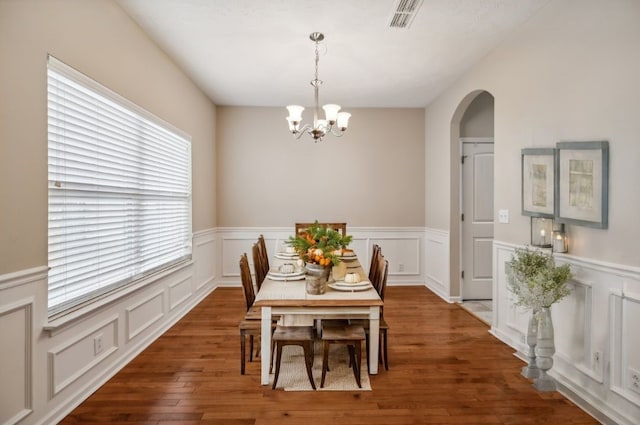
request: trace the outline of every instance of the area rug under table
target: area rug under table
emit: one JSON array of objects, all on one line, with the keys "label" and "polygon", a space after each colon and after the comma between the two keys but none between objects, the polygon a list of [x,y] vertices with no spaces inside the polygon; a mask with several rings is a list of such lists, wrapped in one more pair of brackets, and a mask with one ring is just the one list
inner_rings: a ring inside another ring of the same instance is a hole
[{"label": "area rug under table", "polygon": [[[322,342],[315,342],[315,356],[312,371],[317,391],[371,391],[371,388],[363,343],[361,378],[362,389],[358,387],[352,370],[348,365],[349,358],[347,346],[339,344],[334,344],[330,347],[329,360],[329,370],[326,374],[324,388],[319,388],[322,374]],[[297,346],[283,346],[280,374],[276,388],[288,391],[313,391],[307,375],[302,348]],[[273,384],[274,375],[272,372],[269,385]]]}]

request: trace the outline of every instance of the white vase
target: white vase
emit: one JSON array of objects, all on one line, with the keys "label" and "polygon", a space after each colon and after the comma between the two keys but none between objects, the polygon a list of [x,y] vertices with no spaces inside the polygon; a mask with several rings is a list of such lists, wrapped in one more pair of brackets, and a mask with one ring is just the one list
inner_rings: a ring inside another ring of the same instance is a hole
[{"label": "white vase", "polygon": [[542,307],[537,314],[538,322],[537,343],[535,348],[536,364],[539,370],[539,377],[534,380],[534,387],[540,391],[556,391],[556,386],[555,380],[546,373],[553,367],[553,354],[555,353],[554,334],[551,312],[549,307]]},{"label": "white vase", "polygon": [[536,363],[536,359],[535,348],[537,344],[538,321],[537,314],[537,310],[532,310],[529,321],[526,342],[529,348],[527,353],[528,361],[528,365],[523,367],[521,371],[522,376],[531,379],[538,378],[540,373]]}]

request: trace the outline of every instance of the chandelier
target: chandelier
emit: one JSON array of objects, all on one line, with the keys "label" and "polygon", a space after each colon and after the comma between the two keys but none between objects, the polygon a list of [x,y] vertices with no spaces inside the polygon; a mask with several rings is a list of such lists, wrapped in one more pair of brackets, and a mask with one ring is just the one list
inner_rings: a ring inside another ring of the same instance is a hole
[{"label": "chandelier", "polygon": [[305,133],[310,134],[316,142],[323,139],[326,134],[330,133],[337,137],[341,137],[347,129],[349,119],[352,114],[345,112],[340,112],[341,106],[334,104],[327,104],[322,107],[325,112],[325,119],[318,119],[320,110],[319,103],[319,88],[323,81],[318,79],[319,46],[319,42],[324,39],[324,35],[319,32],[314,32],[310,34],[310,39],[315,42],[315,77],[310,83],[314,88],[314,112],[313,125],[306,124],[300,128],[304,107],[297,105],[290,105],[286,107],[290,115],[287,118],[289,129],[298,140]]}]

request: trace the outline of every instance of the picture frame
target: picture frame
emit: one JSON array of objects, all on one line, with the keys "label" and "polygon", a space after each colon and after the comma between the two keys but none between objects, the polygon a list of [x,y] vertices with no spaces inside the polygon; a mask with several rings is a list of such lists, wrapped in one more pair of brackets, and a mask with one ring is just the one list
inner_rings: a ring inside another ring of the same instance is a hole
[{"label": "picture frame", "polygon": [[556,147],[556,196],[555,203],[556,207],[555,216],[559,222],[604,229],[608,227],[608,195],[609,161],[609,146],[607,141],[588,141],[583,142],[557,142]]},{"label": "picture frame", "polygon": [[526,148],[521,150],[521,167],[522,179],[521,194],[522,214],[527,216],[538,217],[553,218],[555,213],[555,204],[556,200],[555,191],[555,182],[556,166],[555,164],[556,148]]}]

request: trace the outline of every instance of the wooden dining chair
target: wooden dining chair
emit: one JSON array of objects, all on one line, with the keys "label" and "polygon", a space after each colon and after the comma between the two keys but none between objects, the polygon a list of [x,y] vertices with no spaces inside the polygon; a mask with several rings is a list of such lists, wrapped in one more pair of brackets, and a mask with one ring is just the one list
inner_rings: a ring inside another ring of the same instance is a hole
[{"label": "wooden dining chair", "polygon": [[382,254],[380,246],[376,244],[373,245],[369,271],[369,280],[378,292],[378,287],[379,282],[377,276],[379,272],[379,258]]},{"label": "wooden dining chair", "polygon": [[252,247],[252,257],[253,261],[256,280],[256,286],[258,290],[261,288],[262,283],[266,277],[267,272],[265,272],[263,264],[264,259],[260,251],[260,247],[259,242],[255,242]]},{"label": "wooden dining chair", "polygon": [[315,391],[316,388],[312,373],[312,369],[314,354],[314,332],[312,327],[308,326],[283,326],[277,325],[273,334],[272,339],[275,345],[276,354],[275,363],[276,361],[274,379],[272,386],[272,390],[276,388],[280,370],[283,347],[293,345],[303,347],[305,365],[308,377],[312,387]]},{"label": "wooden dining chair", "polygon": [[[388,333],[389,327],[384,317],[384,306],[380,307],[379,331],[379,363],[384,364],[385,370],[389,370],[388,357]],[[389,266],[387,261],[381,254],[379,257],[379,263],[376,268],[378,269],[376,279],[379,281],[373,286],[377,286],[377,290],[380,297],[384,302],[384,297],[385,297]],[[351,319],[349,322],[354,325],[358,325],[364,328],[366,335],[366,351],[368,356],[370,340],[369,339],[369,319]],[[367,356],[367,362],[371,361]]]},{"label": "wooden dining chair", "polygon": [[[324,227],[328,227],[341,233],[342,236],[346,236],[347,232],[346,228],[347,224],[345,223],[317,223]],[[297,235],[316,223],[295,223],[295,235]]]},{"label": "wooden dining chair", "polygon": [[[246,305],[246,312],[245,316],[239,323],[241,355],[241,374],[245,375],[246,351],[246,338],[249,337],[249,361],[253,362],[254,343],[254,339],[258,339],[261,334],[261,311],[253,305],[255,301],[255,293],[252,280],[250,267],[246,253],[241,256],[239,263],[243,292]],[[259,344],[256,344],[256,356],[259,356]],[[275,323],[272,323],[272,330],[275,329]]]},{"label": "wooden dining chair", "polygon": [[323,357],[322,372],[320,388],[324,387],[326,374],[329,366],[328,364],[330,347],[333,344],[343,344],[347,346],[350,361],[350,365],[353,371],[358,387],[362,389],[361,382],[361,369],[362,343],[366,338],[365,329],[360,325],[349,325],[342,327],[334,327],[324,328],[322,333],[323,349]]},{"label": "wooden dining chair", "polygon": [[261,234],[258,238],[258,243],[259,251],[261,256],[262,262],[261,262],[263,269],[264,274],[266,275],[270,268],[269,261],[269,256],[267,251],[265,239],[263,235]]}]

